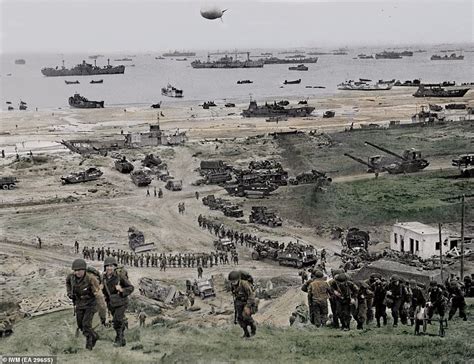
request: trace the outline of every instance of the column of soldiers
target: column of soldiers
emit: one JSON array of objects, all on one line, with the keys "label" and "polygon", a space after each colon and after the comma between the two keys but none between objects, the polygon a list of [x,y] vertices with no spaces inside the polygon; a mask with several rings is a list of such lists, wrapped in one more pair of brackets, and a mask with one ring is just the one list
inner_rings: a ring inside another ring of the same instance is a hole
[{"label": "column of soldiers", "polygon": [[148,252],[139,254],[129,251],[119,249],[117,250],[103,247],[99,248],[85,246],[82,250],[83,259],[103,261],[109,257],[115,258],[119,264],[127,266],[140,267],[156,267],[164,271],[168,268],[194,268],[200,266],[205,268],[220,265],[226,265],[230,264],[239,265],[238,253],[234,250],[230,251],[213,251],[209,253],[179,253],[175,254],[153,253]]},{"label": "column of soldiers", "polygon": [[400,323],[406,325],[415,325],[415,334],[419,333],[420,313],[425,316],[420,321],[426,320],[429,324],[436,313],[441,326],[445,320],[445,315],[449,312],[448,320],[452,319],[458,310],[461,318],[467,321],[466,306],[464,295],[464,285],[458,280],[447,281],[443,284],[432,281],[428,287],[414,280],[407,281],[398,275],[392,275],[388,281],[381,274],[373,273],[366,281],[353,281],[348,274],[341,270],[332,270],[332,278],[327,281],[321,270],[312,269],[310,279],[303,283],[302,290],[308,293],[309,316],[311,323],[317,326],[325,326],[328,320],[328,313],[327,300],[331,306],[332,316],[331,326],[345,330],[349,330],[352,317],[356,321],[358,330],[375,320],[378,327],[387,325],[387,309],[390,309],[394,328]]}]

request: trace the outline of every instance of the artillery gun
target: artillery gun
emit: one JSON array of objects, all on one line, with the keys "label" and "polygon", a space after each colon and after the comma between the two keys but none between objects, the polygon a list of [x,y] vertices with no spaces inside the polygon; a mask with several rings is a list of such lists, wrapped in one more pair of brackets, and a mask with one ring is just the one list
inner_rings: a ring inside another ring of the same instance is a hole
[{"label": "artillery gun", "polygon": [[127,160],[125,156],[123,156],[121,160],[117,160],[114,164],[116,169],[121,173],[127,174],[133,171],[134,167],[133,164],[128,161]]},{"label": "artillery gun", "polygon": [[228,238],[220,238],[219,240],[215,240],[213,243],[214,247],[216,250],[225,251],[230,251],[235,249],[235,244]]},{"label": "artillery gun", "polygon": [[385,148],[366,141],[365,143],[389,154],[397,158],[398,160],[389,162],[383,157],[378,155],[370,157],[367,162],[357,157],[352,156],[348,153],[344,153],[344,155],[364,165],[368,166],[368,173],[374,172],[376,173],[385,171],[390,174],[411,173],[417,172],[425,168],[429,165],[429,162],[421,157],[421,152],[413,148],[403,151],[402,156]]},{"label": "artillery gun", "polygon": [[255,223],[267,225],[270,227],[282,226],[282,219],[273,212],[267,211],[267,207],[261,206],[252,206],[251,211],[249,218],[249,223]]}]

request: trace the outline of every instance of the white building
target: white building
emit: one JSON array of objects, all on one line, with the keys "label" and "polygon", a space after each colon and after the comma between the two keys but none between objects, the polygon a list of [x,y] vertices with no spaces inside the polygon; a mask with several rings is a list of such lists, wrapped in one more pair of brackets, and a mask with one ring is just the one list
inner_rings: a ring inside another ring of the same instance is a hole
[{"label": "white building", "polygon": [[[438,257],[440,253],[439,232],[438,228],[433,227],[417,222],[404,222],[402,223],[397,223],[393,225],[392,232],[390,239],[390,248],[395,251],[411,253],[424,259],[430,258],[434,255]],[[441,238],[443,245],[443,255],[449,250],[457,245],[457,240],[451,241],[449,232],[442,229]]]}]

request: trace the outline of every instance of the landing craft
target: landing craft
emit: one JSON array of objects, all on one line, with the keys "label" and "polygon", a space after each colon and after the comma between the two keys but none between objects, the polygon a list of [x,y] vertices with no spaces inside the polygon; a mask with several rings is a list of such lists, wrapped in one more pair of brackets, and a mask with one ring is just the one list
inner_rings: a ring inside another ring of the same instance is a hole
[{"label": "landing craft", "polygon": [[210,7],[206,8],[203,8],[200,10],[201,16],[209,20],[221,19],[222,22],[222,17],[224,13],[227,9],[221,10],[220,8],[216,7]]}]

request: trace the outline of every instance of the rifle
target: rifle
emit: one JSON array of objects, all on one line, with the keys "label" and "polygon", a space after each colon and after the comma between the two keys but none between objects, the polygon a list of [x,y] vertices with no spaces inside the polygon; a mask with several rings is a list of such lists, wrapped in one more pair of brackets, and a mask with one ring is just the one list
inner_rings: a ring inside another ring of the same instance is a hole
[{"label": "rifle", "polygon": [[76,316],[76,295],[74,293],[74,277],[75,276],[71,275],[70,280],[71,292],[72,296],[73,310],[73,316]]}]

